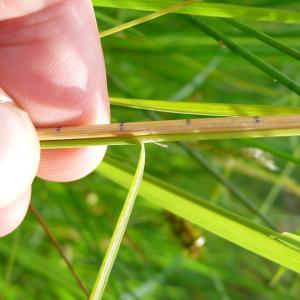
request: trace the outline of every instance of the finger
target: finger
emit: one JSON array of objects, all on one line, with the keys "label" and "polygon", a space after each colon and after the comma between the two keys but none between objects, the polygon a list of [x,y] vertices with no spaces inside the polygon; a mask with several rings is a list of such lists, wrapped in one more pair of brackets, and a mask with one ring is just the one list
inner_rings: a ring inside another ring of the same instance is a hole
[{"label": "finger", "polygon": [[33,13],[61,0],[32,0],[28,1],[12,0],[1,0],[0,5],[0,20],[3,20],[13,18],[21,17],[28,14]]},{"label": "finger", "polygon": [[[64,0],[33,15],[0,23],[0,83],[30,115],[35,125],[39,127],[70,126],[74,125],[107,123],[109,119],[109,111],[104,62],[97,29],[92,7],[89,0]],[[78,179],[84,176],[93,170],[104,156],[105,147],[97,147],[89,149],[43,151],[38,175],[48,180],[66,181]]]},{"label": "finger", "polygon": [[8,104],[0,104],[0,118],[1,122],[0,133],[0,209],[8,205],[27,190],[31,184],[36,174],[38,168],[40,153],[38,138],[34,127],[26,113]]},{"label": "finger", "polygon": [[8,206],[4,208],[0,209],[0,237],[2,237],[12,232],[13,231],[20,225],[24,218],[27,212],[30,201],[31,191],[29,188],[23,195],[21,195],[15,199],[15,201]]}]

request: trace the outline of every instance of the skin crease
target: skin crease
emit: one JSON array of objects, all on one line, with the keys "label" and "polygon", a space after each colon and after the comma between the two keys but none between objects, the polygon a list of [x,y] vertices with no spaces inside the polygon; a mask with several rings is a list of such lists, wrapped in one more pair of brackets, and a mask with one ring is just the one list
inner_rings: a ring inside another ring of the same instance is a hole
[{"label": "skin crease", "polygon": [[[88,124],[101,124],[109,122],[109,106],[106,82],[105,67],[95,19],[90,0],[67,0],[57,1],[33,0],[29,1],[13,0],[0,0],[0,85],[13,99],[17,106],[23,109],[27,114],[10,105],[0,103],[0,116],[1,124],[7,124],[0,127],[0,179],[4,178],[0,186],[0,202],[0,236],[7,234],[17,227],[26,214],[30,196],[29,189],[35,174],[44,179],[55,181],[70,181],[79,179],[90,173],[102,160],[106,150],[105,146],[80,149],[56,150],[44,150],[40,153],[36,134],[31,122],[37,127],[47,127],[68,126]],[[15,114],[19,116],[13,121],[10,116]],[[24,139],[17,139],[21,135]],[[16,153],[8,156],[7,153]],[[12,175],[7,178],[6,174]],[[18,166],[14,161],[18,161]]]}]

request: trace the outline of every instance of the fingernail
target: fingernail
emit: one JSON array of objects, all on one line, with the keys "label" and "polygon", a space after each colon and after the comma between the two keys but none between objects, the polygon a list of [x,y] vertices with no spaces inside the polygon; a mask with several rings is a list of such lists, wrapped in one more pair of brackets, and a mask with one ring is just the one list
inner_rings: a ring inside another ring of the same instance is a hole
[{"label": "fingernail", "polygon": [[0,89],[0,104],[14,104],[14,102],[12,98],[1,88]]}]

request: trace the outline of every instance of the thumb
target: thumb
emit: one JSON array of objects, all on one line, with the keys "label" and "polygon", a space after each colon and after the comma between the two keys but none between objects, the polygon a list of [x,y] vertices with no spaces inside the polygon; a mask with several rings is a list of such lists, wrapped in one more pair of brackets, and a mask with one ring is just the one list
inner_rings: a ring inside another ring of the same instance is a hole
[{"label": "thumb", "polygon": [[[0,178],[0,236],[4,234],[4,229],[9,227],[10,231],[14,229],[25,215],[27,207],[24,203],[28,203],[30,192],[30,186],[36,174],[38,168],[40,153],[38,138],[35,130],[27,114],[13,105],[11,98],[0,89]],[[8,218],[8,214],[12,215],[14,207],[18,211],[13,218]],[[23,203],[19,209],[17,203]],[[21,207],[23,207],[23,211],[20,212]],[[6,224],[10,221],[13,223]]]}]

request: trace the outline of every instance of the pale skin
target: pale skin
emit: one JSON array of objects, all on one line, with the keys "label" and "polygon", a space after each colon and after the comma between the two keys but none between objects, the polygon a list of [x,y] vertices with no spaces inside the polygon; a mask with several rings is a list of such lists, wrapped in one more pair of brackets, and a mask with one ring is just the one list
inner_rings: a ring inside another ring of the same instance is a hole
[{"label": "pale skin", "polygon": [[47,180],[64,182],[80,179],[93,171],[103,158],[106,148],[102,146],[81,149],[40,151],[38,139],[35,127],[53,127],[109,123],[109,109],[104,62],[96,24],[90,0],[0,0],[0,191],[0,236],[4,236],[16,229],[25,217],[30,202],[32,182],[36,175]]}]

